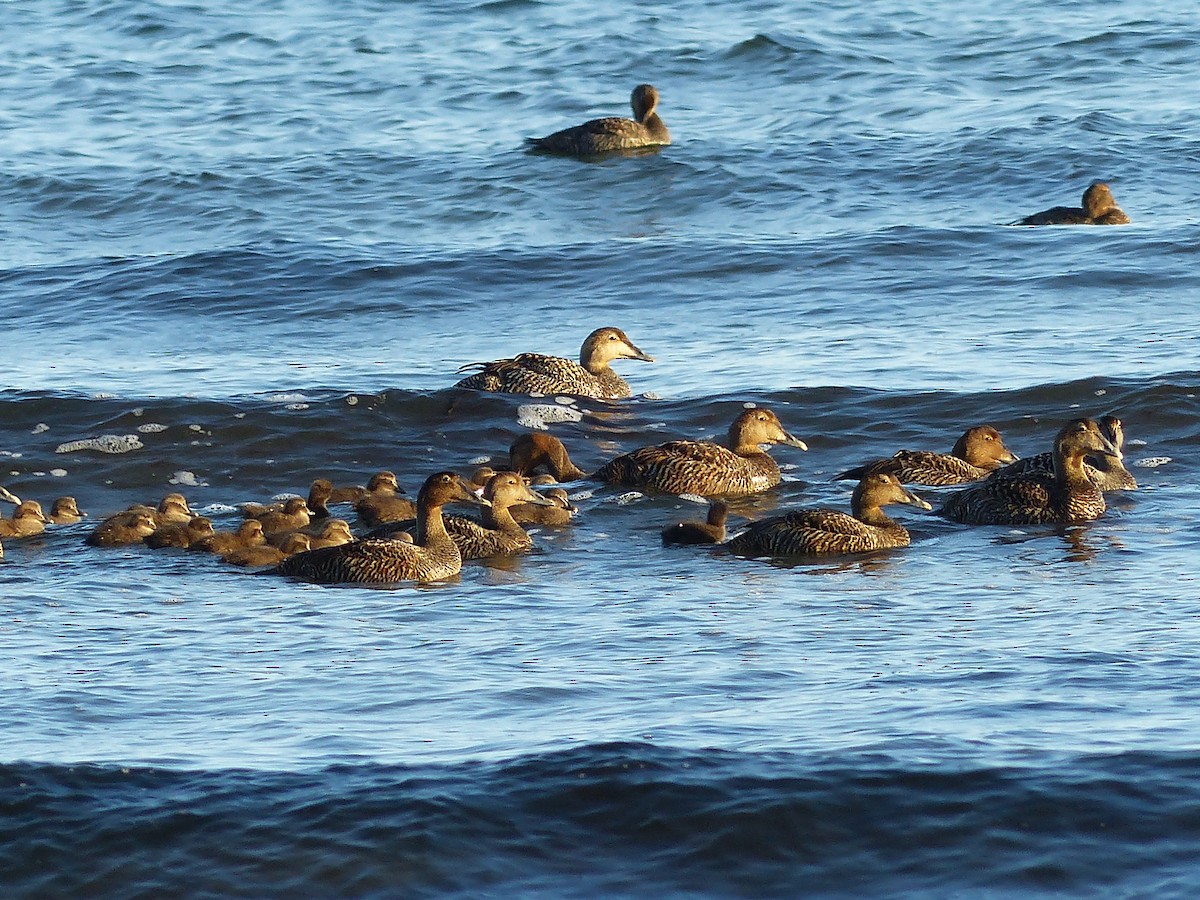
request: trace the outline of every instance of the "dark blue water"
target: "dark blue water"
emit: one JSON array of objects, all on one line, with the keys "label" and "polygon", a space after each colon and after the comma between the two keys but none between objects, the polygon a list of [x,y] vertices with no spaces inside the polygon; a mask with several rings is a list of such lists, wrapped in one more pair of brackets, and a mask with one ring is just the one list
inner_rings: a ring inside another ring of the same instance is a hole
[{"label": "dark blue water", "polygon": [[[866,558],[777,564],[658,544],[661,526],[704,509],[692,501],[576,485],[577,524],[536,534],[537,553],[505,564],[470,563],[449,583],[389,589],[325,588],[248,575],[199,553],[85,547],[89,522],[6,543],[0,574],[1,881],[9,895],[470,896],[1193,896],[1200,887],[1196,862],[1200,569],[1195,560],[1200,395],[1194,89],[1200,17],[1173,4],[1056,2],[984,12],[949,3],[570,3],[339,4],[298,1],[225,5],[69,2],[2,4],[0,188],[0,485],[44,504],[71,493],[91,518],[180,489],[222,528],[237,523],[236,503],[305,491],[316,476],[357,483],[386,467],[413,493],[428,473],[498,458],[531,423],[548,425],[589,472],[619,452],[674,437],[718,437],[747,402],[770,407],[811,449],[776,448],[785,483],[731,507],[733,525],[787,506],[847,506],[850,489],[832,474],[903,447],[948,450],[967,425],[993,423],[1020,456],[1045,451],[1064,419],[1114,412],[1124,420],[1138,492],[1110,495],[1107,515],[1084,528],[964,528],[904,509],[914,546]],[[453,393],[459,365],[534,350],[571,356],[599,325],[618,325],[657,362],[618,362],[636,397],[620,404]],[[525,154],[521,141],[594,116],[626,113],[630,88],[654,82],[675,143],[658,155],[587,162]],[[1074,205],[1093,179],[1105,179],[1134,224],[1118,228],[1008,228],[1002,224],[1054,205]]]}]

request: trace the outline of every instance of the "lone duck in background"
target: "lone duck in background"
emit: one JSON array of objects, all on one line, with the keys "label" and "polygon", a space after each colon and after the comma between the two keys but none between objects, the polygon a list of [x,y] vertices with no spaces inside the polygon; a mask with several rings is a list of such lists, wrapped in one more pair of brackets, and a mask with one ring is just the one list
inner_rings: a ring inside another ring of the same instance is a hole
[{"label": "lone duck in background", "polygon": [[632,90],[630,101],[634,118],[609,117],[594,119],[577,126],[564,129],[544,137],[527,139],[527,145],[533,150],[562,155],[586,156],[619,151],[643,150],[665,146],[671,143],[669,130],[657,113],[659,94],[656,88],[648,84],[640,84]]},{"label": "lone duck in background", "polygon": [[881,507],[891,504],[908,504],[924,510],[932,509],[930,505],[903,486],[894,475],[877,472],[867,474],[856,487],[851,499],[852,515],[829,509],[799,510],[753,522],[748,529],[723,545],[733,553],[748,556],[780,556],[849,554],[909,546],[911,538],[907,529],[887,516]]},{"label": "lone duck in background", "polygon": [[1119,452],[1094,420],[1085,418],[1069,421],[1056,436],[1052,457],[1052,471],[1032,469],[1028,472],[1012,474],[1000,473],[966,489],[951,494],[940,511],[941,515],[961,523],[981,525],[1068,524],[1096,519],[1106,511],[1106,504],[1101,489],[1089,478],[1084,465],[1085,455],[1117,456]]},{"label": "lone duck in background", "polygon": [[1024,218],[1012,224],[1029,226],[1048,225],[1109,225],[1130,224],[1129,216],[1116,204],[1108,184],[1095,182],[1086,189],[1083,195],[1081,208],[1055,207]]},{"label": "lone duck in background", "polygon": [[[1106,415],[1097,420],[1100,431],[1109,441],[1118,453],[1115,457],[1102,453],[1086,454],[1084,464],[1084,470],[1088,477],[1101,491],[1136,490],[1138,486],[1135,477],[1124,465],[1122,448],[1124,443],[1123,423],[1116,416]],[[1013,477],[1035,472],[1052,474],[1054,469],[1054,456],[1052,452],[1044,452],[1026,458],[1010,466],[1001,468],[990,477],[997,478]]]},{"label": "lone duck in background", "polygon": [[462,559],[459,549],[446,530],[441,508],[448,503],[458,501],[488,506],[488,502],[479,497],[453,472],[441,472],[428,477],[417,497],[417,538],[415,543],[384,539],[366,539],[298,554],[282,561],[270,572],[319,583],[390,583],[412,580],[424,582],[443,579],[457,574],[461,568]]},{"label": "lone duck in background", "polygon": [[806,444],[786,431],[775,414],[763,407],[743,410],[729,427],[728,448],[709,441],[678,440],[639,449],[614,459],[599,469],[592,477],[608,483],[672,494],[688,493],[708,497],[736,497],[749,495],[770,489],[782,481],[778,465],[761,447],[765,444],[782,444],[807,450]]},{"label": "lone duck in background", "polygon": [[882,472],[894,475],[902,484],[914,483],[929,486],[947,486],[982,480],[1005,464],[1018,460],[1005,445],[999,432],[993,426],[983,425],[970,428],[958,439],[949,455],[926,451],[899,450],[894,456],[848,470],[835,476],[833,480],[862,479],[867,473]]},{"label": "lone duck in background", "polygon": [[599,399],[624,399],[631,396],[629,385],[609,366],[614,359],[633,359],[650,362],[655,360],[635,346],[620,328],[604,327],[592,332],[583,342],[578,363],[568,359],[535,353],[522,353],[515,357],[484,363],[471,363],[460,368],[459,373],[477,369],[453,387],[511,394],[538,395],[566,394]]}]

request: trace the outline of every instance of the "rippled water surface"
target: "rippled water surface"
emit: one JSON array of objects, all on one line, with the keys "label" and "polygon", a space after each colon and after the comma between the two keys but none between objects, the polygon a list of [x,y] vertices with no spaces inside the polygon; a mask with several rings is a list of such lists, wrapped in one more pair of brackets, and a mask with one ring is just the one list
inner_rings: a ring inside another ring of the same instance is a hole
[{"label": "rippled water surface", "polygon": [[[0,570],[0,872],[12,894],[319,896],[1025,896],[1195,896],[1200,749],[1196,443],[1200,429],[1194,89],[1200,15],[1175,4],[1049,2],[983,11],[955,3],[547,3],[79,2],[0,4],[0,88],[0,289],[5,382],[0,387],[0,483],[25,499],[75,495],[91,520],[5,544]],[[539,400],[579,420],[548,424],[588,472],[623,450],[678,437],[719,438],[747,402],[770,407],[811,449],[775,448],[785,483],[731,506],[734,525],[784,507],[849,505],[837,471],[903,447],[948,450],[967,425],[993,423],[1021,457],[1046,450],[1064,419],[1117,413],[1140,490],[1110,495],[1107,515],[1084,528],[966,528],[902,507],[913,546],[869,557],[773,563],[659,544],[661,526],[704,511],[689,499],[643,496],[578,482],[576,525],[537,533],[538,552],[504,564],[469,563],[450,583],[381,589],[313,586],[247,574],[199,553],[86,547],[82,539],[104,514],[178,489],[221,527],[237,523],[236,503],[304,491],[319,475],[350,484],[391,468],[411,494],[429,473],[499,459],[530,420],[529,399],[452,392],[459,365],[532,350],[572,356],[592,328],[617,324],[657,362],[617,362],[637,396],[625,402]],[[675,143],[654,156],[583,161],[525,154],[521,141],[597,115],[622,114],[635,83],[654,82]],[[1004,223],[1078,198],[1092,180],[1105,179],[1134,224],[1117,228],[1007,228]]]}]

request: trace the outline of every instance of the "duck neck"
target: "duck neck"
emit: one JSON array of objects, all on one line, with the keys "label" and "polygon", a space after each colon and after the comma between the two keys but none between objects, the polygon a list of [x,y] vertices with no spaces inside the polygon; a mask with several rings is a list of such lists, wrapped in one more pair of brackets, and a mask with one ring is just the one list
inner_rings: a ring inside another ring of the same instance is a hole
[{"label": "duck neck", "polygon": [[1064,485],[1091,484],[1084,469],[1084,453],[1080,451],[1059,451],[1054,456],[1054,470],[1057,483]]},{"label": "duck neck", "polygon": [[482,517],[484,525],[490,529],[506,531],[523,530],[513,517],[508,504],[496,504],[493,500],[493,506],[483,508]]},{"label": "duck neck", "polygon": [[418,510],[417,536],[416,543],[421,546],[428,546],[433,543],[444,542],[450,540],[442,515],[442,505],[426,505]]},{"label": "duck neck", "polygon": [[865,504],[859,503],[854,511],[855,518],[871,526],[883,528],[893,527],[897,524],[884,513],[881,506],[874,504]]}]

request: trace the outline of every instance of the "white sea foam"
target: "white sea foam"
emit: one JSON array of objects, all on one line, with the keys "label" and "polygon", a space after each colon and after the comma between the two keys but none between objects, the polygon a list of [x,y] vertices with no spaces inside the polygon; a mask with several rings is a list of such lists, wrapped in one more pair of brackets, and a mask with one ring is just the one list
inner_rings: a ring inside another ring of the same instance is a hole
[{"label": "white sea foam", "polygon": [[1172,458],[1168,457],[1148,457],[1134,461],[1133,466],[1141,468],[1156,468],[1172,462]]},{"label": "white sea foam", "polygon": [[521,426],[539,430],[548,430],[549,424],[567,422],[580,422],[584,416],[576,407],[545,404],[527,404],[519,407],[517,411],[517,421]]},{"label": "white sea foam", "polygon": [[69,453],[84,450],[93,450],[99,452],[111,454],[121,454],[140,449],[144,446],[135,434],[121,435],[106,434],[96,438],[83,439],[67,442],[59,445],[56,449],[55,453]]}]

